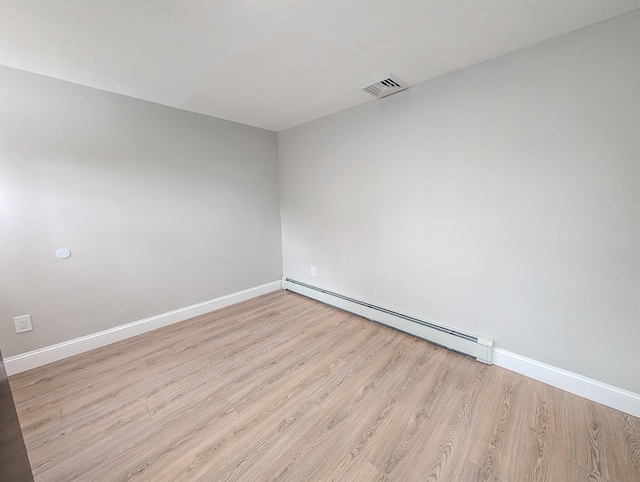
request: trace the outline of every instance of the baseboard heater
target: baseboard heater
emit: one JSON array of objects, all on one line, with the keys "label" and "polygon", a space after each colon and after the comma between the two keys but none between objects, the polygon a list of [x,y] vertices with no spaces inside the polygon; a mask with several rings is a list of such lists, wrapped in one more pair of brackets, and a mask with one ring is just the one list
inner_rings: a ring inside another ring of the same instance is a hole
[{"label": "baseboard heater", "polygon": [[493,352],[493,340],[486,337],[476,336],[458,331],[396,312],[365,302],[295,280],[283,276],[282,283],[282,288],[305,296],[354,314],[390,327],[476,359],[484,363],[491,364]]}]

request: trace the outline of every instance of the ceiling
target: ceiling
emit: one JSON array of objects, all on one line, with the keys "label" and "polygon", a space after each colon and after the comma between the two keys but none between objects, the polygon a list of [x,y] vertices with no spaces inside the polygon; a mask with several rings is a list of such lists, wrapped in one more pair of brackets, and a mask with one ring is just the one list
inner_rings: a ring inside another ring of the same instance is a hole
[{"label": "ceiling", "polygon": [[359,88],[393,74],[413,86],[430,79],[639,8],[640,0],[192,0],[0,0],[0,64],[195,112],[276,131],[280,131],[353,106],[376,99]]}]

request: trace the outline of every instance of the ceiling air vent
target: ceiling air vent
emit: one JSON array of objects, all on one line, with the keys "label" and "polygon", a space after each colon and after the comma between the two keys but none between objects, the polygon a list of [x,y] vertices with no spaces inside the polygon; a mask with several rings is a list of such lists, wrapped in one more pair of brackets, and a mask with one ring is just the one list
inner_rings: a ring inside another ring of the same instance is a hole
[{"label": "ceiling air vent", "polygon": [[407,84],[402,81],[393,75],[389,75],[388,77],[382,80],[367,86],[361,88],[369,92],[378,98],[381,98],[395,93],[404,90],[408,88]]}]

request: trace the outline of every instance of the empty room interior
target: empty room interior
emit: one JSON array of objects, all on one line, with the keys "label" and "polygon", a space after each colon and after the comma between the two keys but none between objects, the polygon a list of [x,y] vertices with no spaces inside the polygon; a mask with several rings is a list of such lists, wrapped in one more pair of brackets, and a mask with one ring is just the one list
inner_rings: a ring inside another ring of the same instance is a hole
[{"label": "empty room interior", "polygon": [[636,482],[640,480],[640,0],[250,0],[154,1],[0,0],[0,413],[0,481],[434,481],[579,481]]}]

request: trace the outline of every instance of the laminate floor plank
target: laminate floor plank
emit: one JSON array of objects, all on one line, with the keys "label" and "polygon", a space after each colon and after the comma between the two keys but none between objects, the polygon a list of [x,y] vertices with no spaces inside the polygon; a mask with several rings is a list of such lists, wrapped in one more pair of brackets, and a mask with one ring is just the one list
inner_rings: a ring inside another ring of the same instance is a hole
[{"label": "laminate floor plank", "polygon": [[[159,425],[154,423],[154,427],[148,433],[137,433],[126,450],[121,450],[112,454],[108,464],[118,468],[112,480],[142,480],[148,478],[152,480],[177,480],[173,478],[168,478],[163,474],[179,471],[193,463],[191,459],[195,449],[203,444],[212,447],[211,453],[215,455],[229,432],[233,433],[242,420],[223,398],[207,403],[203,403],[189,411],[177,412],[163,421],[167,426],[180,425],[169,433]],[[105,471],[103,467],[97,467],[93,472],[97,475]]]},{"label": "laminate floor plank", "polygon": [[[383,435],[391,425],[404,415],[405,411],[410,404],[408,401],[418,385],[410,368],[416,364],[416,340],[401,339],[401,343],[397,345],[394,355],[372,379],[370,379],[366,387],[375,390],[382,390],[389,396],[385,404],[378,409],[372,411],[368,417],[362,417],[364,422],[360,431],[354,433],[354,439],[348,444],[345,454],[337,454],[341,460],[336,460],[334,471],[329,475],[328,480],[344,480],[354,476],[363,460],[370,459],[377,444],[384,443]],[[391,383],[399,379],[405,382],[399,384]]]},{"label": "laminate floor plank", "polygon": [[548,391],[530,388],[527,394],[527,399],[530,418],[522,428],[524,432],[520,441],[518,449],[520,453],[526,454],[526,464],[516,464],[514,477],[519,478],[528,476],[532,482],[536,482],[548,479],[553,455],[552,448],[552,440],[550,435],[551,425],[554,421],[549,417],[552,410]]},{"label": "laminate floor plank", "polygon": [[[303,406],[304,410],[298,410],[293,414],[284,418],[278,426],[275,435],[279,435],[285,430],[289,430],[288,436],[260,442],[261,450],[253,450],[249,449],[242,462],[255,458],[256,454],[261,454],[266,461],[276,458],[288,449],[297,449],[298,439],[304,431],[308,431],[308,424],[312,423],[314,418],[317,419],[322,410],[316,401],[312,401],[307,397],[312,396],[316,385],[334,386],[333,374],[342,381],[351,371],[351,367],[346,367],[346,363],[339,358],[334,360],[335,355],[343,356],[343,352],[329,351],[324,362],[317,365],[320,369],[316,369],[313,374],[304,377],[299,385],[293,388],[293,393],[303,389],[307,399]],[[228,475],[238,476],[241,474],[236,470]],[[251,472],[242,475],[249,478]],[[362,348],[366,345],[357,345]],[[292,391],[285,396],[290,396]],[[369,367],[375,368],[374,364]],[[269,401],[265,403],[270,406]],[[321,395],[320,399],[325,399]],[[365,355],[364,359],[369,358]]]},{"label": "laminate floor plank", "polygon": [[[640,468],[634,464],[632,459],[629,458],[629,450],[620,450],[616,449],[616,443],[625,432],[624,423],[624,418],[621,412],[608,409],[602,405],[591,401],[587,401],[589,405],[593,408],[595,421],[601,426],[599,428],[601,441],[600,446],[602,455],[601,456],[602,472],[605,477],[612,481],[619,480],[635,480],[640,481]],[[631,448],[633,444],[627,444],[627,448]]]},{"label": "laminate floor plank", "polygon": [[[384,362],[394,358],[394,353],[381,348],[397,346],[399,335],[389,331],[374,344],[369,346],[354,357],[355,362],[348,366],[332,380],[325,383],[326,389],[323,393],[311,393],[311,400],[323,408],[314,419],[310,420],[300,440],[293,444],[262,471],[268,479],[281,478],[286,476],[286,480],[299,480],[301,476],[300,472],[309,469],[308,459],[317,460],[318,454],[322,454],[335,443],[349,443],[343,438],[334,436],[337,427],[353,427],[352,423],[363,408],[370,409],[373,402],[382,402],[382,396],[375,396],[372,384],[368,383],[384,370]],[[343,429],[341,433],[353,435],[353,429]],[[342,383],[349,378],[353,378],[350,383]],[[358,384],[354,377],[354,373],[358,374]],[[386,360],[378,360],[386,354]],[[340,390],[336,390],[335,386],[341,386]],[[356,420],[355,424],[364,422]]]},{"label": "laminate floor plank", "polygon": [[[333,367],[338,366],[336,355],[331,350],[339,339],[343,339],[346,330],[339,331],[336,335],[333,330],[315,328],[309,331],[309,346],[299,354],[285,358],[279,366],[268,360],[262,360],[266,366],[275,367],[276,372],[262,373],[260,379],[252,382],[253,391],[237,399],[228,397],[235,410],[244,406],[249,408],[243,411],[244,419],[248,418],[249,423],[235,428],[232,437],[215,442],[205,441],[195,448],[186,469],[175,474],[163,473],[162,477],[174,479],[197,480],[203,473],[206,480],[211,480],[211,474],[207,473],[208,465],[207,459],[214,447],[220,457],[234,461],[226,466],[217,461],[222,480],[246,474],[253,466],[250,462],[271,446],[274,438],[282,434],[285,427],[289,427],[304,411],[300,407],[306,405],[293,400],[303,387],[309,385],[309,380],[326,377]],[[263,435],[255,438],[248,444],[237,435],[250,429]],[[270,418],[274,416],[279,417],[288,413],[284,407],[291,407],[292,413],[285,417],[287,423],[278,423]],[[297,386],[291,384],[290,379],[302,380]],[[255,397],[259,397],[259,403],[247,403]],[[274,434],[270,434],[269,427],[278,427]],[[306,403],[306,396],[298,399]],[[329,322],[329,327],[337,326]],[[237,441],[242,444],[238,448]],[[237,391],[233,389],[232,395]]]},{"label": "laminate floor plank", "polygon": [[[525,377],[519,375],[515,376],[515,388],[509,401],[509,414],[504,430],[504,437],[503,444],[499,449],[499,463],[496,468],[497,478],[504,481],[517,480],[530,480],[535,472],[535,468],[528,465],[534,461],[538,462],[539,454],[537,440],[532,427],[536,427],[536,405],[537,399],[535,391],[531,389]],[[527,460],[527,463],[523,464],[522,459]]]},{"label": "laminate floor plank", "polygon": [[[435,370],[435,376],[429,385],[423,387],[422,391],[424,395],[417,405],[414,405],[412,420],[415,421],[415,426],[411,427],[415,437],[412,444],[401,463],[396,464],[392,477],[387,471],[388,480],[418,480],[424,472],[432,468],[432,462],[428,456],[439,454],[438,440],[452,423],[457,413],[458,409],[463,403],[464,394],[455,388],[452,378],[460,361],[460,357],[446,357],[445,361]],[[423,426],[418,430],[420,421]]]},{"label": "laminate floor plank", "polygon": [[605,421],[601,419],[594,403],[571,394],[565,394],[566,403],[564,404],[565,416],[571,425],[571,429],[567,431],[567,435],[570,461],[582,468],[587,476],[595,479],[616,480],[621,479],[612,477],[615,473],[610,469],[614,469],[605,457],[605,453],[608,449],[604,444],[602,429]]},{"label": "laminate floor plank", "polygon": [[139,347],[140,343],[133,343],[133,349],[125,354],[119,352],[117,347],[112,357],[96,361],[92,369],[87,367],[84,362],[78,362],[65,364],[62,369],[57,365],[44,367],[37,371],[37,375],[29,378],[19,378],[15,385],[12,377],[12,390],[18,400],[16,404],[17,409],[23,413],[26,423],[28,416],[35,415],[38,410],[59,409],[63,403],[78,399],[88,394],[95,393],[96,387],[106,387],[110,378],[120,385],[125,380],[119,375],[129,372],[140,366],[139,352],[134,349]]},{"label": "laminate floor plank", "polygon": [[492,391],[495,395],[489,404],[487,403],[480,417],[484,425],[478,432],[478,436],[470,454],[469,460],[484,471],[485,480],[492,476],[499,480],[506,480],[506,462],[503,455],[505,450],[511,451],[511,443],[514,441],[507,437],[507,427],[517,429],[515,417],[513,413],[515,405],[519,399],[524,385],[522,377],[513,375],[508,372],[501,372],[494,380]]},{"label": "laminate floor plank", "polygon": [[[469,461],[464,464],[464,470],[460,482],[504,482],[497,479],[491,474],[486,472],[485,470]],[[570,480],[568,479],[551,479],[554,480]]]},{"label": "laminate floor plank", "polygon": [[627,459],[631,468],[639,473],[638,479],[640,480],[640,419],[624,413],[620,413],[622,429],[621,430],[625,436],[625,445],[627,449]]},{"label": "laminate floor plank", "polygon": [[[309,412],[315,410],[315,405],[307,398],[304,388],[307,384],[303,381],[308,375],[315,376],[314,372],[309,372],[311,366],[305,366],[300,374],[303,378],[296,388],[286,384],[282,384],[265,394],[259,403],[248,404],[242,413],[242,422],[216,447],[218,458],[224,461],[210,459],[203,463],[204,457],[213,450],[210,444],[200,447],[194,456],[195,463],[191,464],[189,469],[180,473],[176,480],[228,480],[241,475],[247,480],[254,480],[245,473],[258,468],[252,462],[257,458],[269,459],[265,452],[278,447],[278,443],[286,442],[297,430],[304,429],[304,425],[300,420]],[[331,368],[339,365],[331,353],[326,353],[323,360],[319,362],[315,370],[326,374]],[[210,464],[216,464],[215,477],[210,471]],[[250,438],[244,434],[256,434]]]},{"label": "laminate floor plank", "polygon": [[459,404],[451,404],[449,411],[453,416],[434,430],[431,438],[434,442],[430,446],[434,448],[425,454],[423,465],[424,468],[416,480],[445,481],[460,480],[465,470],[466,462],[465,455],[471,451],[471,445],[479,423],[479,417],[471,417],[482,404],[481,391],[488,367],[478,364],[467,371],[475,375],[472,386],[468,386],[463,390],[457,388]]},{"label": "laminate floor plank", "polygon": [[488,366],[381,325],[282,290],[10,377],[10,382],[36,482],[185,481],[409,481],[575,481],[634,482],[640,481],[640,420],[498,367]]},{"label": "laminate floor plank", "polygon": [[357,465],[352,465],[352,469],[348,472],[342,480],[346,482],[373,481],[378,480],[381,474],[380,474],[379,470],[369,463],[365,463]]},{"label": "laminate floor plank", "polygon": [[236,390],[228,395],[229,401],[236,407],[260,398],[262,394],[281,384],[291,385],[291,381],[304,376],[311,370],[318,369],[314,364],[317,359],[322,359],[326,353],[331,353],[330,358],[337,359],[341,353],[340,347],[344,344],[344,337],[353,335],[353,331],[345,328],[341,329],[335,323],[320,330],[316,328],[301,340],[297,341],[293,352],[286,357],[278,358],[278,364],[266,359],[265,362],[273,369],[264,371],[261,375],[262,383],[251,386],[249,390]]}]

